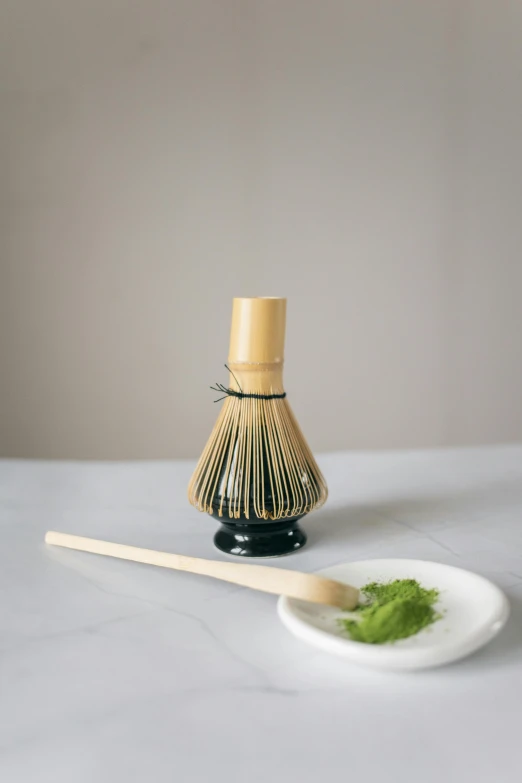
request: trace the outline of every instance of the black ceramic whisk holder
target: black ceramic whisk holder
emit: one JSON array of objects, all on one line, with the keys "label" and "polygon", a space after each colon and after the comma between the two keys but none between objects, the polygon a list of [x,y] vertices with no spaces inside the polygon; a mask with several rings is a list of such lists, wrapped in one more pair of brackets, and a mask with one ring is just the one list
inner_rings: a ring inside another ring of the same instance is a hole
[{"label": "black ceramic whisk holder", "polygon": [[228,554],[249,557],[258,557],[262,558],[283,556],[296,551],[303,547],[307,540],[304,532],[300,527],[298,522],[302,515],[272,522],[254,521],[245,519],[233,520],[220,518],[216,511],[211,515],[220,522],[221,526],[214,536],[215,547]]}]

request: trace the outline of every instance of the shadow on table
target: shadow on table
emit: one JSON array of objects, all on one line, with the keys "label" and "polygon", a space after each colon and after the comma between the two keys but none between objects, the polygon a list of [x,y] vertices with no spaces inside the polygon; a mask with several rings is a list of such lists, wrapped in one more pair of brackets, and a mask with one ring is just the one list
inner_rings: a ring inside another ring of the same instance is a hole
[{"label": "shadow on table", "polygon": [[[349,544],[355,546],[364,542],[368,543],[369,538],[375,536],[374,540],[378,541],[386,531],[389,538],[389,531],[393,524],[390,519],[376,512],[376,507],[354,506],[347,506],[327,508],[318,511],[303,519],[302,525],[306,532],[309,544],[325,543],[331,545],[345,546]],[[400,529],[396,532],[400,533]]]},{"label": "shadow on table", "polygon": [[321,543],[358,546],[362,544],[367,545],[380,542],[385,537],[388,541],[405,535],[405,531],[423,534],[422,520],[417,527],[414,520],[406,522],[401,517],[407,515],[409,519],[413,513],[424,514],[424,521],[429,511],[435,511],[441,508],[440,498],[427,498],[407,500],[369,503],[364,505],[328,506],[304,518],[302,524],[306,532],[310,544]]},{"label": "shadow on table", "polygon": [[363,504],[332,507],[328,505],[303,520],[303,525],[311,543],[322,541],[340,544],[367,542],[369,535],[375,533],[377,538],[385,532],[388,539],[404,535],[404,528],[421,534],[426,530],[435,529],[439,522],[445,526],[444,514],[461,524],[466,521],[466,511],[476,519],[477,513],[497,512],[522,504],[522,488],[520,479],[496,481],[480,487],[470,487],[444,494],[414,496],[401,498],[378,498]]}]

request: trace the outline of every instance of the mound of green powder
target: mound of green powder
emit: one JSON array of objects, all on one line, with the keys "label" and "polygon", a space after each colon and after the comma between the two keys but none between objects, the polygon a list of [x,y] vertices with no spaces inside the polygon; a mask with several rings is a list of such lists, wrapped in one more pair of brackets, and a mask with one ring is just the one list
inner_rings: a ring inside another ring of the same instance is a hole
[{"label": "mound of green powder", "polygon": [[404,579],[385,583],[372,582],[360,589],[367,601],[355,610],[359,617],[355,619],[340,619],[340,624],[352,640],[372,644],[382,644],[411,636],[438,620],[442,616],[435,611],[434,606],[439,596],[438,589],[425,589],[414,579]]}]

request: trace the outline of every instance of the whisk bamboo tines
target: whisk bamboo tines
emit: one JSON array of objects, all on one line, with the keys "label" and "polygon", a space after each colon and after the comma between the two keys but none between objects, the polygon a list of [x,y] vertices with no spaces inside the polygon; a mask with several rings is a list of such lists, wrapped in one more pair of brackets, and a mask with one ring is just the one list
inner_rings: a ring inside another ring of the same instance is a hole
[{"label": "whisk bamboo tines", "polygon": [[191,480],[188,491],[190,502],[197,508],[219,519],[223,525],[214,538],[217,547],[229,553],[247,556],[274,556],[288,553],[302,547],[307,539],[297,523],[301,517],[323,504],[327,497],[326,484],[287,401],[282,378],[286,313],[286,298],[234,298],[228,368],[230,372],[229,387],[218,384],[214,389],[222,395],[223,407]]}]

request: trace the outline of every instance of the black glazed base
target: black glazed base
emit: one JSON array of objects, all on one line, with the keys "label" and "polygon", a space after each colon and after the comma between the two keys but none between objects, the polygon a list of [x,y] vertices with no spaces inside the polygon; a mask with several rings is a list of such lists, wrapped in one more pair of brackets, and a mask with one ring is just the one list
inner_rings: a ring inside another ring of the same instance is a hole
[{"label": "black glazed base", "polygon": [[221,528],[215,533],[214,542],[216,547],[227,554],[246,557],[275,557],[289,554],[302,548],[306,542],[306,536],[298,524],[299,517],[274,522],[248,523],[238,523],[213,513],[212,516],[221,522]]}]

